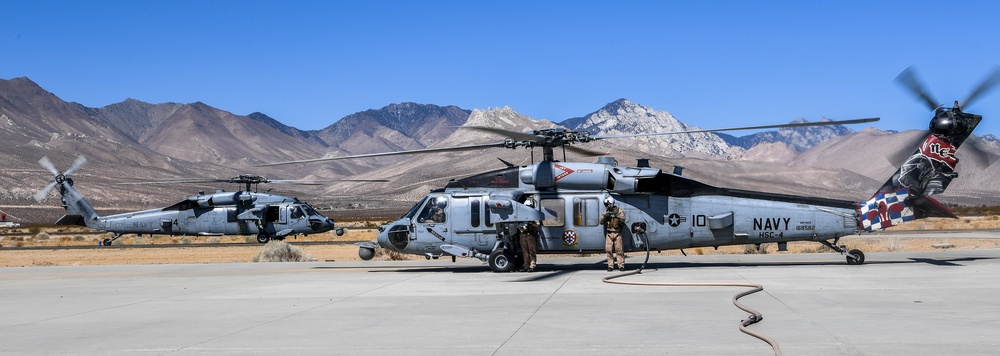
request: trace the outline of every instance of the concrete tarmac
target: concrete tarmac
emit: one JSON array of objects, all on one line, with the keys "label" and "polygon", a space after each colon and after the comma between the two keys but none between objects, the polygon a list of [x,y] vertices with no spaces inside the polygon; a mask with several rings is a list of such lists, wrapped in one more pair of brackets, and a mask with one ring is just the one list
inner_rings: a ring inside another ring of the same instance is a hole
[{"label": "concrete tarmac", "polygon": [[[492,273],[477,260],[332,263],[291,263],[0,268],[0,355],[40,354],[161,355],[245,354],[440,355],[773,355],[769,345],[738,330],[738,323],[748,315],[732,305],[732,297],[747,288],[630,286],[605,283],[604,258],[540,258],[540,270],[532,273]],[[762,284],[765,290],[739,300],[764,314],[763,322],[749,327],[774,339],[786,355],[1000,355],[1000,250],[890,253],[869,253],[865,265],[849,266],[839,254],[654,256],[644,273],[622,279],[646,282],[730,282]],[[638,266],[644,256],[630,255],[629,267]]]}]

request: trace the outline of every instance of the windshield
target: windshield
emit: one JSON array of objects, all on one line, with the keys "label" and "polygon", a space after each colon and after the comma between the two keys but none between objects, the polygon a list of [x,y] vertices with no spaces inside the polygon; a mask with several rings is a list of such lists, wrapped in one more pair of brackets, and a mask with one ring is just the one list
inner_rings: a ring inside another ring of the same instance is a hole
[{"label": "windshield", "polygon": [[420,208],[428,198],[426,195],[422,200],[413,206],[403,217],[413,219],[414,216],[418,210],[419,206]]},{"label": "windshield", "polygon": [[315,211],[311,206],[307,205],[302,205],[301,207],[304,209],[307,216],[315,216],[317,215],[322,216],[322,215]]}]

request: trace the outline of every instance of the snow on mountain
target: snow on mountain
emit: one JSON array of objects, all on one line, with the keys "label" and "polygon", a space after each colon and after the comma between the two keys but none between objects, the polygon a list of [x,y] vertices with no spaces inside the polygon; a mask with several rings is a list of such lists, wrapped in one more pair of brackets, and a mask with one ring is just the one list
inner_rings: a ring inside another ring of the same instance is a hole
[{"label": "snow on mountain", "polygon": [[[651,108],[633,103],[625,99],[620,99],[606,105],[597,111],[580,118],[574,118],[563,121],[562,124],[572,130],[589,132],[594,135],[603,135],[607,136],[643,133],[666,132],[697,130],[698,127],[685,124],[666,111],[657,111]],[[716,135],[709,133],[688,133],[646,137],[615,139],[608,140],[613,145],[670,157],[707,156],[727,156],[733,152],[733,147]]]}]

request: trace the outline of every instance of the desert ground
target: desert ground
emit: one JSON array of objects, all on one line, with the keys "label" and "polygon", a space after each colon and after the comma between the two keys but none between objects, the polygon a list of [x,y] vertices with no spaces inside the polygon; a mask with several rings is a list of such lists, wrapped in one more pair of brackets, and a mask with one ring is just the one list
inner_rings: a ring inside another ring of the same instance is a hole
[{"label": "desert ground", "polygon": [[[269,246],[258,244],[252,237],[236,236],[171,236],[159,235],[138,237],[127,234],[108,247],[98,246],[98,241],[111,236],[80,227],[28,227],[0,229],[0,267],[166,264],[189,264],[254,262]],[[377,233],[374,221],[358,221],[341,223],[350,230],[341,237],[331,232],[306,236],[290,237],[284,241],[301,252],[301,261],[360,261],[354,241],[374,241]],[[1000,239],[982,238],[915,238],[897,237],[892,233],[850,235],[841,239],[840,244],[867,252],[927,251],[941,248],[971,250],[1000,248]],[[909,223],[893,228],[890,232],[951,231],[968,231],[1000,229],[1000,217],[994,215],[953,219],[932,218]],[[815,242],[790,242],[787,252],[777,252],[775,244],[766,244],[759,250],[752,245],[689,249],[683,252],[690,254],[753,254],[836,253]],[[376,260],[422,259],[422,256],[379,253]],[[653,253],[660,255],[681,255],[681,251],[672,250]],[[300,244],[303,242],[342,242],[338,244]],[[643,253],[629,253],[636,261]],[[92,246],[92,248],[63,248],[67,246]],[[541,255],[538,262],[543,263],[547,255]],[[596,255],[577,254],[572,256],[588,257]],[[211,243],[213,246],[191,246]]]}]

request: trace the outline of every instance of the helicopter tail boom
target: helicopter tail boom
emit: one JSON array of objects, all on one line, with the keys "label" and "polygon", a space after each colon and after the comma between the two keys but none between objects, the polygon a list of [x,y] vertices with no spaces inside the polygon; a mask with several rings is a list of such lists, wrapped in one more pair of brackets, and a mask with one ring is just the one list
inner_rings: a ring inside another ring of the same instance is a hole
[{"label": "helicopter tail boom", "polygon": [[54,224],[58,225],[79,225],[94,228],[95,224],[99,220],[100,216],[87,200],[69,184],[63,184],[60,188],[60,193],[62,197],[63,208],[68,212]]}]

